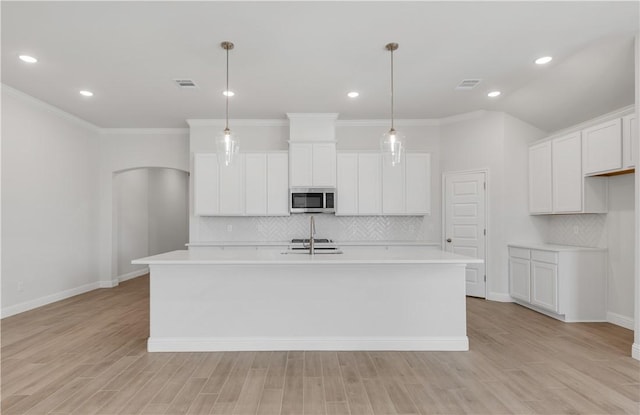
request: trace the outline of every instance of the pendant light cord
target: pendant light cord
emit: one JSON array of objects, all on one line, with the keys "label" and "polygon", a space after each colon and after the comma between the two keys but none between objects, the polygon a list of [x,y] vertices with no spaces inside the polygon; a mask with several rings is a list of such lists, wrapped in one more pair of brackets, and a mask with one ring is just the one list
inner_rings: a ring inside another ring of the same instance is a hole
[{"label": "pendant light cord", "polygon": [[394,65],[393,54],[394,52],[392,48],[391,51],[391,130],[394,130]]},{"label": "pendant light cord", "polygon": [[228,126],[229,114],[229,46],[225,47],[226,53],[226,107],[226,116],[225,131],[229,130]]}]

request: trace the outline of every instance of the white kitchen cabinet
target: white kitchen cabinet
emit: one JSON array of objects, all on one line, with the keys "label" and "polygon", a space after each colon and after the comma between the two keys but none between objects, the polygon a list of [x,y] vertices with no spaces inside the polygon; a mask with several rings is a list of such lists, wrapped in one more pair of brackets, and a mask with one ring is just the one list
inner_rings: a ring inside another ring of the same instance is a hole
[{"label": "white kitchen cabinet", "polygon": [[382,210],[383,214],[402,214],[406,211],[405,188],[405,175],[406,157],[404,154],[400,163],[394,166],[388,162],[382,162]]},{"label": "white kitchen cabinet", "polygon": [[623,150],[623,169],[628,169],[633,168],[636,166],[638,154],[638,136],[637,121],[635,113],[622,117],[622,134],[623,140],[622,144]]},{"label": "white kitchen cabinet", "polygon": [[358,182],[359,178],[358,171],[358,153],[341,153],[337,155],[337,186],[336,190],[337,194],[336,215],[358,215]]},{"label": "white kitchen cabinet", "polygon": [[305,143],[299,142],[291,142],[289,145],[290,175],[289,179],[291,187],[336,187],[336,146],[334,142]]},{"label": "white kitchen cabinet", "polygon": [[382,211],[381,160],[381,155],[376,153],[360,153],[358,156],[358,180],[357,184],[358,192],[358,213],[361,215],[380,215]]},{"label": "white kitchen cabinet", "polygon": [[216,215],[219,213],[218,199],[218,161],[216,153],[212,154],[194,154],[193,182],[194,206],[194,214],[199,216]]},{"label": "white kitchen cabinet", "polygon": [[288,153],[252,153],[240,154],[233,164],[226,166],[219,165],[216,154],[194,154],[194,214],[201,216],[282,216],[289,215],[288,200]]},{"label": "white kitchen cabinet", "polygon": [[553,187],[552,180],[552,149],[550,140],[539,144],[534,145],[529,148],[529,211],[533,214],[538,214],[551,213],[553,209],[552,198],[552,191]]},{"label": "white kitchen cabinet", "polygon": [[430,153],[407,153],[405,159],[406,165],[405,169],[406,187],[406,213],[422,215],[430,213],[430,187],[431,182],[430,161]]},{"label": "white kitchen cabinet", "polygon": [[274,216],[286,216],[290,215],[288,201],[289,196],[288,171],[288,153],[284,152],[278,153],[267,153],[267,170],[266,174],[267,180],[267,215]]},{"label": "white kitchen cabinet", "polygon": [[622,169],[622,138],[621,119],[617,118],[594,126],[582,131],[582,143],[583,171],[584,175],[601,174]]},{"label": "white kitchen cabinet", "polygon": [[582,209],[582,199],[583,181],[581,157],[581,134],[577,132],[566,136],[554,139],[552,142],[552,185],[553,191],[552,198],[553,212],[558,213],[567,213],[580,212]]},{"label": "white kitchen cabinet", "polygon": [[541,142],[529,147],[529,210],[531,214],[601,213],[607,213],[607,187],[608,183],[606,177],[582,177],[581,147],[584,141],[580,139],[580,131],[572,134]]},{"label": "white kitchen cabinet", "polygon": [[588,248],[551,245],[533,245],[519,244],[509,246],[509,292],[515,302],[564,321],[606,321],[606,250],[597,248]]},{"label": "white kitchen cabinet", "polygon": [[267,214],[267,155],[264,153],[246,153],[245,158],[245,213],[248,215],[262,216]]},{"label": "white kitchen cabinet", "polygon": [[219,214],[223,216],[239,216],[244,215],[244,153],[237,156],[236,160],[231,164],[227,166],[223,165],[219,165],[218,171],[219,181]]}]

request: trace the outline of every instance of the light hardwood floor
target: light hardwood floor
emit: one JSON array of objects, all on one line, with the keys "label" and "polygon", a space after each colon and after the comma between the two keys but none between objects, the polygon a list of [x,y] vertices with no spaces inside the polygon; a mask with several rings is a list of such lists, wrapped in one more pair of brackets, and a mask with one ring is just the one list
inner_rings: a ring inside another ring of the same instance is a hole
[{"label": "light hardwood floor", "polygon": [[147,353],[145,343],[148,333],[148,276],[123,283],[117,288],[98,290],[2,320],[2,414],[293,414],[488,414],[492,413],[593,414],[640,413],[640,363],[629,357],[633,332],[608,324],[565,324],[516,305],[468,298],[468,330],[471,350],[467,352],[314,352]]}]

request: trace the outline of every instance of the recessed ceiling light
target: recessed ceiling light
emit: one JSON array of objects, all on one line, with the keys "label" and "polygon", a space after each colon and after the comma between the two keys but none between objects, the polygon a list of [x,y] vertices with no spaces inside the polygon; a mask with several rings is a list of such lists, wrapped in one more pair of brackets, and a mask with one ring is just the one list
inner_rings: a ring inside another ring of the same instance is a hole
[{"label": "recessed ceiling light", "polygon": [[492,91],[487,94],[489,98],[490,97],[497,97],[502,94],[501,93],[500,91]]},{"label": "recessed ceiling light", "polygon": [[84,96],[86,97],[90,97],[94,95],[91,91],[85,90],[81,90],[79,93]]},{"label": "recessed ceiling light", "polygon": [[355,91],[354,91],[347,93],[347,96],[351,98],[355,98],[359,96],[359,93]]},{"label": "recessed ceiling light", "polygon": [[544,56],[546,57],[541,57],[535,60],[535,63],[539,65],[541,65],[549,63],[553,58],[550,56]]},{"label": "recessed ceiling light", "polygon": [[230,91],[223,91],[223,95],[226,96],[227,96],[231,97],[235,95],[235,93],[234,92],[229,90]]},{"label": "recessed ceiling light", "polygon": [[19,58],[20,59],[25,62],[30,63],[36,63],[38,60],[35,58],[31,56],[27,55],[20,55]]}]

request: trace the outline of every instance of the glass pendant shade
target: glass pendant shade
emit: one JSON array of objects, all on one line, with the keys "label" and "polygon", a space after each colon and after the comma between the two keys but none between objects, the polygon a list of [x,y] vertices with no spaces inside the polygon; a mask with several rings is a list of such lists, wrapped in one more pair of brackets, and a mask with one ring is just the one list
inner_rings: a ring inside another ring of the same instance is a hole
[{"label": "glass pendant shade", "polygon": [[404,135],[392,128],[381,136],[381,149],[384,161],[389,161],[393,167],[400,164],[402,159],[402,155],[404,151]]},{"label": "glass pendant shade", "polygon": [[227,127],[220,135],[216,141],[216,150],[219,164],[221,165],[228,166],[232,164],[239,152],[240,144],[238,137],[234,134]]}]

